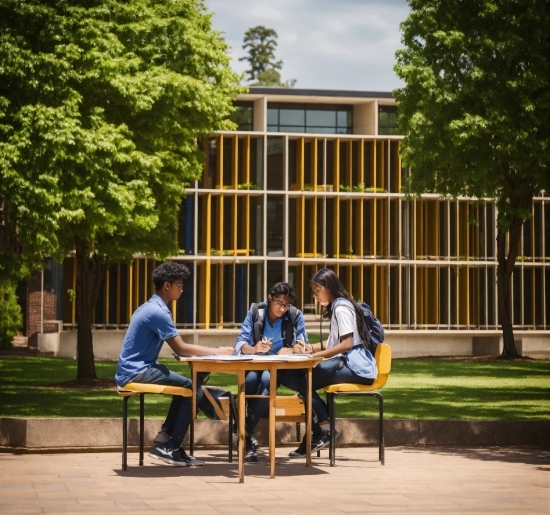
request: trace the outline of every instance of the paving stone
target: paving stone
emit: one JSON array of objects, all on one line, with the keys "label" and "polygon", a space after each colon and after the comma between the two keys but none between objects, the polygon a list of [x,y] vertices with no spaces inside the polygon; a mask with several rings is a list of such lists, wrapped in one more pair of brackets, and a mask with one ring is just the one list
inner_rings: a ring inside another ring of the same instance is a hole
[{"label": "paving stone", "polygon": [[320,458],[313,457],[313,467],[305,467],[304,460],[288,460],[288,448],[277,448],[276,478],[271,480],[265,454],[259,464],[246,464],[244,484],[239,484],[237,476],[237,462],[227,464],[225,450],[200,449],[196,454],[208,460],[205,467],[180,468],[146,461],[144,468],[137,466],[137,453],[130,455],[132,465],[124,473],[120,468],[120,453],[46,454],[0,454],[0,514],[71,513],[157,513],[165,515],[186,513],[217,514],[270,514],[291,513],[301,515],[373,513],[466,514],[472,513],[507,514],[550,514],[550,449],[537,447],[487,447],[483,448],[406,446],[386,448],[386,466],[380,466],[375,448],[338,448],[336,467],[329,467],[326,450]]}]

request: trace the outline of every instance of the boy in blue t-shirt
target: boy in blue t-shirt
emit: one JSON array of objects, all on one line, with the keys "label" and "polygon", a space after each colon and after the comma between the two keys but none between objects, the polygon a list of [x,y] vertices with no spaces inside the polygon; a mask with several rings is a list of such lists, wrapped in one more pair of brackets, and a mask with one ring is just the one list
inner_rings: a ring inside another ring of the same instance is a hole
[{"label": "boy in blue t-shirt", "polygon": [[[188,388],[192,388],[192,381],[170,370],[166,366],[156,362],[164,341],[178,354],[193,355],[207,355],[214,354],[229,355],[233,353],[233,347],[221,347],[216,349],[185,343],[180,336],[176,328],[170,311],[167,306],[170,301],[177,300],[182,294],[185,282],[191,274],[185,265],[173,262],[166,262],[154,269],[152,277],[157,292],[149,300],[135,311],[132,317],[122,345],[115,378],[117,386],[122,387],[131,382],[168,385]],[[173,396],[167,417],[162,427],[162,433],[166,441],[156,447],[149,453],[150,457],[162,460],[169,464],[183,466],[204,465],[204,461],[196,459],[185,452],[181,445],[191,421],[191,397]]]},{"label": "boy in blue t-shirt", "polygon": [[[291,284],[284,282],[278,282],[270,290],[265,304],[259,304],[255,314],[252,309],[248,313],[241,327],[241,331],[235,342],[235,350],[237,354],[288,354],[296,352],[303,352],[303,345],[307,344],[308,339],[301,311],[295,308],[292,303],[296,297],[295,290]],[[246,432],[246,449],[245,460],[249,462],[258,462],[256,447],[257,443],[253,437],[254,429],[261,418],[267,416],[269,409],[268,401],[263,399],[249,399],[247,403]],[[269,371],[252,371],[247,372],[245,383],[245,394],[250,395],[269,395],[270,375]],[[303,343],[295,348],[296,341]]]}]

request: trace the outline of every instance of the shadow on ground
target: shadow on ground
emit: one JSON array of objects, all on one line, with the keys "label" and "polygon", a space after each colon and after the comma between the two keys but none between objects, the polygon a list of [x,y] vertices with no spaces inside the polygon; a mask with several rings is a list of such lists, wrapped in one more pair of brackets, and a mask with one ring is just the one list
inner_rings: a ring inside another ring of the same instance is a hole
[{"label": "shadow on ground", "polygon": [[[185,476],[210,477],[224,477],[233,480],[238,478],[238,462],[235,457],[232,463],[227,463],[227,453],[213,454],[208,454],[196,452],[197,457],[206,461],[206,465],[189,467],[172,466],[144,455],[144,466],[139,466],[136,458],[129,460],[128,468],[126,472],[120,468],[113,471],[118,475],[124,477],[149,477],[153,478],[164,477],[180,477],[185,469]],[[315,463],[310,467],[305,467],[305,460],[295,461],[285,458],[277,457],[275,473],[276,477],[307,476],[325,475],[329,472],[325,469],[329,466],[328,459],[323,463]],[[259,457],[259,463],[245,463],[245,477],[270,478],[270,469],[267,455]]]},{"label": "shadow on ground", "polygon": [[[526,447],[492,447],[486,448],[442,447],[423,447],[406,449],[409,452],[425,453],[427,451],[434,454],[444,455],[448,455],[456,457],[463,457],[471,460],[492,461],[497,461],[511,463],[520,463],[538,466],[538,469],[544,471],[550,471],[550,448],[542,447],[524,446]],[[533,453],[533,449],[539,449],[538,455]]]}]

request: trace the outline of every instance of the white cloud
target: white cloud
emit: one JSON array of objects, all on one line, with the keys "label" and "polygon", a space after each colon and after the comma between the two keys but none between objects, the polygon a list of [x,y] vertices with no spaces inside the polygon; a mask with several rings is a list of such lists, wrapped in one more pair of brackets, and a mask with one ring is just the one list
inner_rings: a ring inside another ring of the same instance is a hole
[{"label": "white cloud", "polygon": [[207,8],[214,13],[213,24],[216,29],[225,32],[225,39],[232,48],[233,66],[236,71],[244,72],[248,64],[237,59],[245,55],[242,46],[244,34],[251,26],[262,25],[275,29],[278,34],[277,58],[284,61],[282,80],[296,78],[296,88],[379,91],[389,91],[402,85],[392,69],[395,62],[395,51],[401,47],[399,25],[407,16],[410,10],[405,0],[343,0],[337,1],[323,0],[206,0]]}]

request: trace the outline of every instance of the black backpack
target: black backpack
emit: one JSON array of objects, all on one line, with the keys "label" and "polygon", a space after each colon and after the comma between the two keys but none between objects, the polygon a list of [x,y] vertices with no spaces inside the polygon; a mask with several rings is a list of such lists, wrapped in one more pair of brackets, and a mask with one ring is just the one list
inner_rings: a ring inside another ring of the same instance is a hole
[{"label": "black backpack", "polygon": [[374,315],[369,305],[364,302],[357,302],[358,305],[362,311],[365,324],[368,330],[367,332],[369,341],[367,342],[363,342],[364,346],[370,351],[374,357],[377,345],[384,341],[384,330],[381,323]]},{"label": "black backpack", "polygon": [[[296,306],[290,306],[290,307],[283,319],[281,329],[283,344],[286,347],[291,347],[294,337],[294,329],[297,310]],[[264,325],[265,315],[262,320],[259,316],[259,309],[266,309],[267,305],[264,301],[261,303],[251,303],[250,310],[252,316],[254,344],[262,340]]]}]

